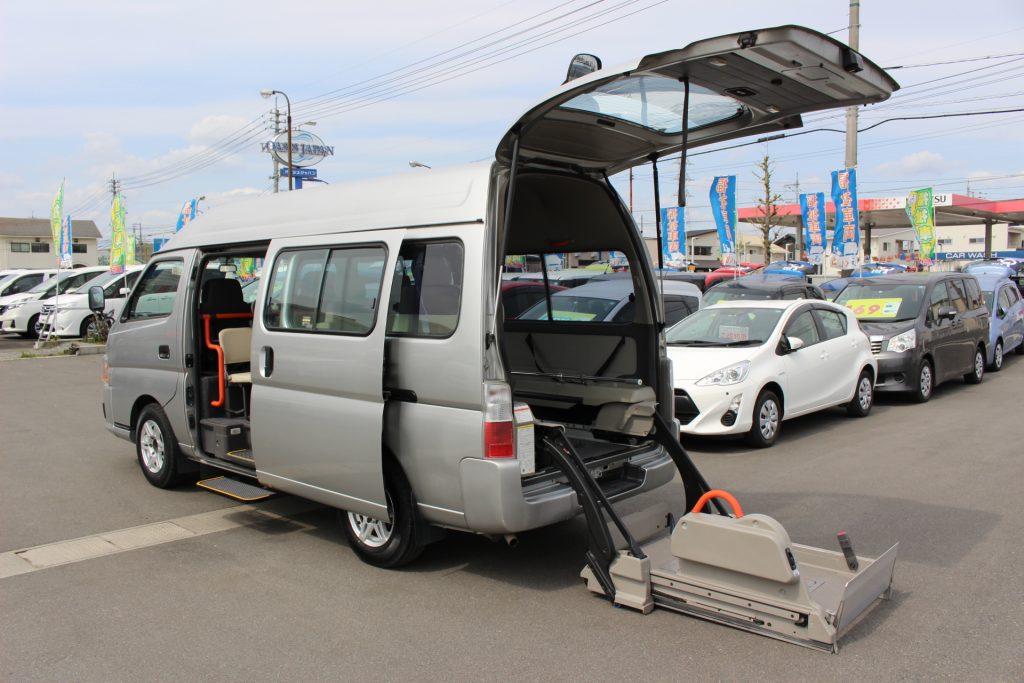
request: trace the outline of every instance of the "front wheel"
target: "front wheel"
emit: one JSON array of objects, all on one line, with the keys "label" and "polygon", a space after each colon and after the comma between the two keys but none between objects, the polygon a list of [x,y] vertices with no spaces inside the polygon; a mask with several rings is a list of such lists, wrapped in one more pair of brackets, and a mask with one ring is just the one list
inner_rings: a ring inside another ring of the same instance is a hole
[{"label": "front wheel", "polygon": [[918,378],[916,388],[912,393],[914,400],[919,403],[923,403],[930,400],[934,386],[934,377],[931,363],[926,359],[922,360],[917,374]]},{"label": "front wheel", "polygon": [[874,396],[872,374],[865,369],[860,375],[857,382],[856,389],[853,399],[845,406],[848,414],[855,417],[866,417],[870,412],[873,405],[873,398]]},{"label": "front wheel", "polygon": [[383,568],[396,568],[414,561],[423,551],[424,546],[417,542],[415,533],[416,513],[415,501],[410,487],[399,466],[386,458],[384,470],[385,497],[390,519],[380,519],[352,512],[341,511],[342,525],[351,547],[359,558],[370,565]]},{"label": "front wheel", "polygon": [[973,370],[964,376],[964,381],[969,384],[979,384],[983,380],[985,369],[985,354],[980,346],[975,349],[973,364]]},{"label": "front wheel", "polygon": [[759,448],[767,448],[773,445],[777,438],[781,422],[782,409],[778,397],[771,391],[766,390],[759,395],[753,409],[753,423],[745,438],[748,445]]},{"label": "front wheel", "polygon": [[993,353],[993,361],[989,368],[991,372],[997,372],[1001,370],[1004,362],[1004,349],[1002,340],[997,340]]},{"label": "front wheel", "polygon": [[149,404],[141,412],[138,419],[135,438],[138,460],[143,474],[150,484],[159,488],[170,488],[182,482],[182,477],[178,470],[179,453],[175,436],[164,412],[158,404]]}]

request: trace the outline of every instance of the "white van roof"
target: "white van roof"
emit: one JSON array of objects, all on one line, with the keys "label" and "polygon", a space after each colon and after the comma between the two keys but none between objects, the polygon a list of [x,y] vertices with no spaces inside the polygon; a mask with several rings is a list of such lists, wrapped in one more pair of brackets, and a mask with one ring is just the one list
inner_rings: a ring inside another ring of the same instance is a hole
[{"label": "white van roof", "polygon": [[190,222],[161,249],[161,254],[171,250],[218,245],[263,242],[278,238],[393,228],[484,222],[492,162],[487,162],[445,169],[420,169],[394,176],[342,183],[306,190],[279,193],[212,210]]}]

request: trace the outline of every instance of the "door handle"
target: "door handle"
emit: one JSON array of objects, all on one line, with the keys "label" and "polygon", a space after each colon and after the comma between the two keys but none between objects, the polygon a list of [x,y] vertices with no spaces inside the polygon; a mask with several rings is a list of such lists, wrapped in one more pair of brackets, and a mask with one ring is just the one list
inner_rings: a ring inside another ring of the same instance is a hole
[{"label": "door handle", "polygon": [[158,348],[158,357],[161,359],[170,359],[170,350],[168,345],[160,345]]},{"label": "door handle", "polygon": [[262,347],[260,353],[261,357],[261,368],[263,377],[268,378],[272,375],[274,367],[274,353],[272,347],[266,346]]}]

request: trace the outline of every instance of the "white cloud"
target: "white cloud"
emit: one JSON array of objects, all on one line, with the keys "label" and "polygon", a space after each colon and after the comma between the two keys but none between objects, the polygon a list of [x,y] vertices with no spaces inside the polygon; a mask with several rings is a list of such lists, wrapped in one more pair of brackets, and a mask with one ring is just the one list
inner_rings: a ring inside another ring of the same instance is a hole
[{"label": "white cloud", "polygon": [[240,116],[220,115],[207,116],[192,126],[186,135],[186,139],[193,144],[204,145],[218,142],[223,139],[237,134],[240,130],[246,128],[249,121]]},{"label": "white cloud", "polygon": [[875,172],[881,175],[893,176],[926,174],[930,176],[940,176],[953,168],[954,164],[946,161],[942,154],[928,151],[919,151],[907,155],[896,161],[879,164],[875,168]]}]

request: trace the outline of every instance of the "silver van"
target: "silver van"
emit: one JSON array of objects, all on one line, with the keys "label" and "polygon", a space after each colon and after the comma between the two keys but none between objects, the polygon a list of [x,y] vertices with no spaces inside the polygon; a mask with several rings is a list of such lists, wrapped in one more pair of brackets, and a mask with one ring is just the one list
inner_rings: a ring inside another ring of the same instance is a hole
[{"label": "silver van", "polygon": [[[135,443],[143,474],[154,486],[169,487],[202,463],[230,476],[339,508],[349,542],[362,559],[382,567],[409,563],[442,528],[505,536],[572,518],[580,509],[577,495],[535,436],[534,425],[559,425],[608,499],[617,501],[668,484],[678,465],[664,439],[675,439],[672,376],[656,282],[640,234],[607,177],[682,149],[798,127],[801,113],[884,100],[897,85],[885,73],[838,41],[806,29],[788,26],[713,38],[570,81],[516,120],[498,144],[493,162],[282,194],[214,210],[190,223],[155,255],[133,289],[108,340],[104,411],[108,430]],[[500,294],[503,270],[558,254],[566,268],[614,251],[628,260],[635,306],[630,320],[503,319]],[[262,272],[253,306],[244,301],[240,288],[254,261]]]}]

